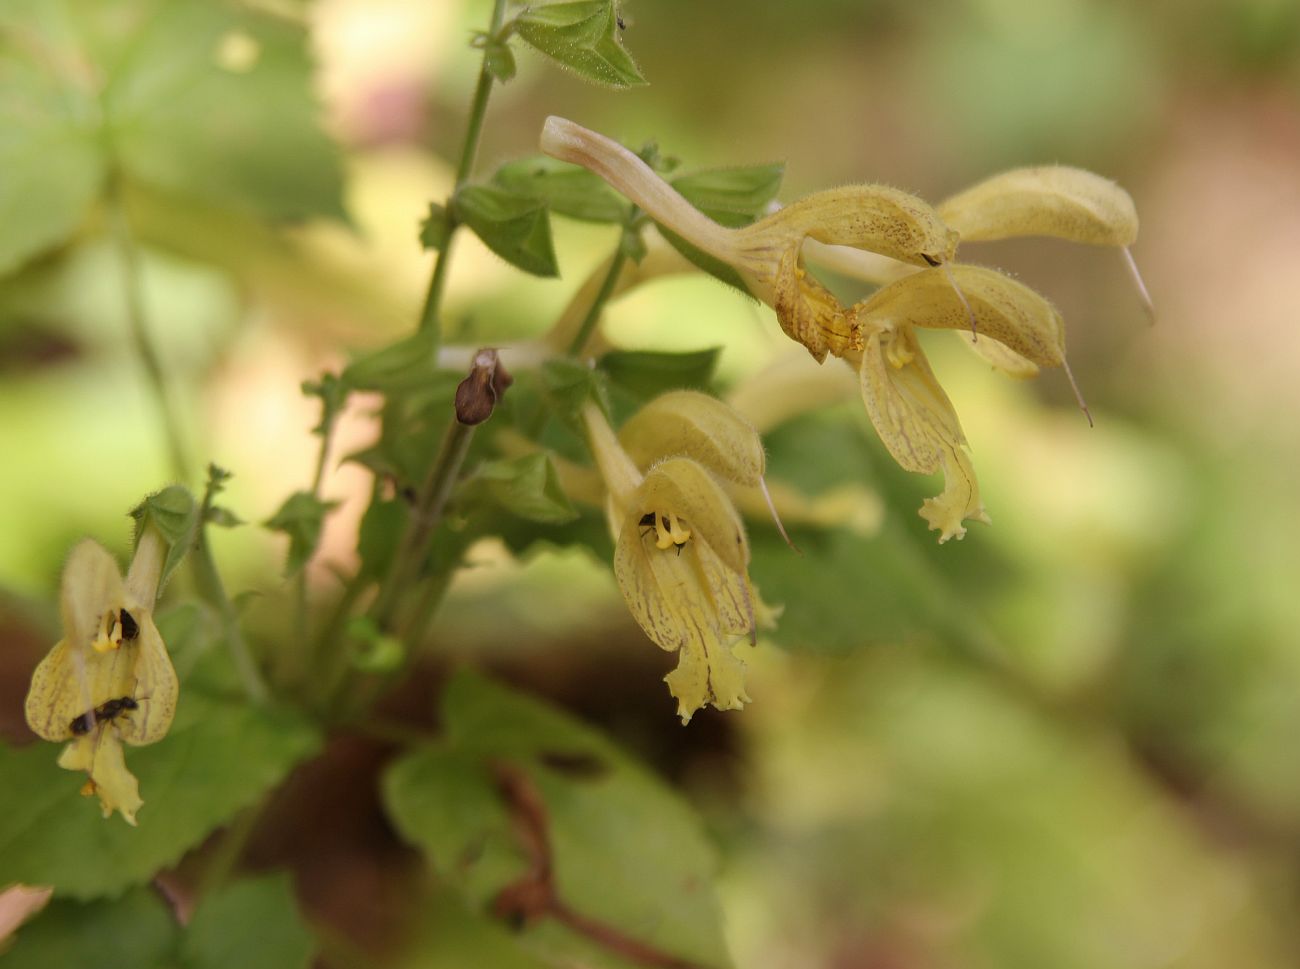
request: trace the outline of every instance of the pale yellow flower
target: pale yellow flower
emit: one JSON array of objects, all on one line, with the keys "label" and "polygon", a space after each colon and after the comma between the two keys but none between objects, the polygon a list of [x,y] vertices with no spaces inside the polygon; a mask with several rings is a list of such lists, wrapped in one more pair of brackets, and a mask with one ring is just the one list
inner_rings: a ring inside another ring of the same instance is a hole
[{"label": "pale yellow flower", "polygon": [[65,769],[86,771],[89,778],[82,792],[98,795],[105,818],[116,810],[132,825],[142,803],[135,778],[126,767],[121,744],[146,745],[161,739],[170,727],[178,695],[177,677],[152,615],[167,545],[153,528],[144,529],[125,582],[112,556],[94,540],[85,540],[73,549],[64,571],[61,588],[61,608],[64,636],[35,670],[26,702],[26,719],[32,730],[47,741],[71,740],[57,761]]},{"label": "pale yellow flower", "polygon": [[[614,565],[616,579],[631,613],[648,636],[664,650],[679,652],[679,666],[665,678],[684,723],[706,703],[722,710],[739,708],[750,699],[745,689],[744,662],[736,653],[746,639],[753,644],[758,626],[771,624],[773,613],[761,601],[748,576],[750,550],[743,523],[717,476],[762,474],[762,449],[753,430],[733,436],[731,431],[747,426],[725,405],[703,394],[673,393],[650,404],[628,424],[629,448],[619,442],[599,408],[589,402],[583,413],[591,446],[608,492],[607,506],[616,546]],[[674,456],[646,454],[660,433],[674,434]],[[701,418],[692,430],[683,425],[693,412]],[[647,470],[643,474],[631,452],[636,453]]]},{"label": "pale yellow flower", "polygon": [[[1130,197],[1114,183],[1082,170],[1059,167],[1015,170],[988,180],[934,208],[915,196],[881,185],[848,186],[808,195],[745,227],[724,228],[698,211],[637,156],[612,140],[560,118],[547,119],[540,144],[548,154],[592,169],[668,229],[706,254],[735,268],[751,294],[772,306],[784,331],[821,363],[829,354],[843,358],[857,369],[867,411],[891,455],[908,471],[944,474],[944,492],[924,502],[920,513],[944,540],[964,537],[966,519],[987,522],[967,444],[955,411],[926,360],[915,334],[916,327],[955,329],[986,360],[1013,377],[1034,376],[1043,367],[1066,367],[1063,320],[1039,294],[997,271],[953,263],[959,240],[993,239],[1016,235],[1049,235],[1094,244],[1126,247],[1137,237],[1137,217]],[[804,266],[805,247],[850,268],[860,263],[885,286],[851,308],[843,306]]]}]

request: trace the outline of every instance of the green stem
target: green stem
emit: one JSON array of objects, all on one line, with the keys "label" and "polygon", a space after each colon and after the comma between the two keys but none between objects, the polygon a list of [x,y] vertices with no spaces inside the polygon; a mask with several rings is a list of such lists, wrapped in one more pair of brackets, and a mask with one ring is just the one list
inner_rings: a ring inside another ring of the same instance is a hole
[{"label": "green stem", "polygon": [[[287,658],[299,656],[302,660],[301,666],[288,662],[283,664],[279,672],[283,680],[290,680],[303,669],[309,667],[314,653],[314,642],[310,636],[308,609],[308,592],[306,562],[294,579],[295,603],[295,626],[297,641],[292,650],[284,651],[281,655]],[[322,396],[322,415],[320,431],[321,441],[313,476],[310,492],[315,499],[319,497],[335,424],[336,415]]]},{"label": "green stem", "polygon": [[[201,524],[191,561],[197,590],[202,598],[218,613],[222,626],[223,634],[237,674],[245,693],[252,702],[259,705],[267,703],[270,694],[243,637],[238,615],[225,590],[212,553],[206,524]],[[203,499],[200,523],[206,523],[214,495],[211,483]]]},{"label": "green stem", "polygon": [[119,179],[115,176],[110,178],[107,199],[108,220],[122,268],[127,313],[136,352],[144,368],[164,431],[172,472],[180,481],[189,481],[190,469],[177,419],[177,411],[171,404],[166,379],[159,355],[148,330],[142,283],[142,268],[137,247],[126,211]]},{"label": "green stem", "polygon": [[[480,139],[494,78],[488,66],[488,55],[486,49],[472,100],[466,134],[452,195],[464,185],[472,171]],[[419,325],[421,330],[437,327],[440,304],[445,287],[447,273],[457,225],[450,197],[446,205],[448,232],[445,242],[437,254],[421,314]],[[499,33],[504,17],[506,0],[495,0],[488,35],[493,38]]]},{"label": "green stem", "polygon": [[605,305],[613,293],[626,262],[627,257],[621,245],[611,261],[610,266],[594,299],[567,350],[568,355],[575,357],[581,354],[595,329]]},{"label": "green stem", "polygon": [[416,503],[389,572],[371,609],[371,616],[382,630],[391,631],[400,597],[418,575],[420,564],[427,553],[429,541],[441,518],[474,434],[475,426],[462,424],[454,417],[445,435],[439,453],[418,495]]}]

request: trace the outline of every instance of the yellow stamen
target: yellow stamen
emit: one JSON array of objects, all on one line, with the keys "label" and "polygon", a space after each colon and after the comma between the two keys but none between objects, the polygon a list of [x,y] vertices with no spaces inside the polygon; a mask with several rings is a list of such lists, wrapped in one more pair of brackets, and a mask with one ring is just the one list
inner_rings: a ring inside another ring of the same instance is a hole
[{"label": "yellow stamen", "polygon": [[691,533],[679,520],[676,515],[671,513],[667,515],[657,515],[655,524],[656,532],[656,545],[660,550],[683,545],[690,539]]}]

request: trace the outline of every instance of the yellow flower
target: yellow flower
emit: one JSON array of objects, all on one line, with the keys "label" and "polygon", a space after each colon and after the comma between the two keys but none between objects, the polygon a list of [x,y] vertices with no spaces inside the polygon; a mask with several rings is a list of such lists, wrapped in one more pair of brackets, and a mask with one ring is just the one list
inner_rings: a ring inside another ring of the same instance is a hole
[{"label": "yellow flower", "polygon": [[[957,329],[964,340],[990,363],[1012,376],[1034,376],[1041,367],[1065,366],[1063,322],[1054,308],[1034,291],[995,271],[952,263],[959,239],[994,239],[1017,235],[1049,235],[1081,242],[1122,247],[1131,270],[1142,288],[1127,248],[1137,236],[1137,217],[1130,197],[1114,183],[1079,169],[1053,167],[1015,170],[988,180],[934,208],[907,193],[881,185],[850,186],[811,194],[746,227],[726,228],[705,217],[634,154],[612,140],[554,116],[544,126],[540,147],[550,155],[592,169],[662,224],[705,253],[736,268],[752,294],[772,306],[784,331],[821,363],[829,353],[857,368],[867,412],[891,455],[908,471],[945,474],[944,492],[923,503],[920,513],[940,535],[940,542],[965,536],[965,519],[987,522],[967,444],[956,413],[926,360],[915,334],[916,327]],[[804,248],[830,257],[839,267],[859,265],[886,286],[852,307],[845,307],[803,267]]]},{"label": "yellow flower", "polygon": [[[628,425],[629,448],[619,442],[599,408],[589,402],[582,411],[591,446],[607,488],[610,523],[616,542],[614,573],[632,616],[660,648],[680,653],[679,666],[665,678],[684,724],[706,703],[722,710],[739,708],[750,699],[745,690],[744,663],[733,651],[744,636],[754,643],[758,624],[770,625],[773,613],[759,599],[747,573],[750,551],[742,520],[715,474],[734,479],[762,473],[762,451],[756,433],[722,403],[699,393],[678,392],[649,403]],[[668,456],[653,443],[665,429],[679,431],[676,455]],[[631,452],[649,465],[644,476]],[[685,424],[692,415],[698,418],[690,429]]]},{"label": "yellow flower", "polygon": [[47,741],[71,741],[58,759],[59,766],[89,774],[82,793],[98,795],[105,818],[116,810],[132,825],[142,802],[135,777],[126,769],[122,744],[145,745],[161,739],[170,727],[177,699],[178,684],[167,650],[151,616],[167,547],[163,538],[152,528],[144,528],[125,582],[112,556],[94,540],[84,540],[72,550],[61,581],[61,608],[64,636],[35,670],[26,702],[26,719],[32,730]]}]

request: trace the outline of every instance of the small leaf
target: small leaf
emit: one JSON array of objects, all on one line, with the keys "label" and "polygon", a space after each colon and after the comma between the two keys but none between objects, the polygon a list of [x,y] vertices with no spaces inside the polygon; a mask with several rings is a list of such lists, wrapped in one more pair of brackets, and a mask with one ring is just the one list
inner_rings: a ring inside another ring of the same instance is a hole
[{"label": "small leaf", "polygon": [[719,223],[732,228],[750,224],[767,213],[767,206],[777,196],[784,173],[784,163],[774,163],[746,167],[708,170],[671,179],[672,186],[698,209]]},{"label": "small leaf", "polygon": [[605,375],[576,361],[564,359],[553,359],[544,363],[540,371],[546,395],[555,411],[567,421],[576,422],[581,408],[590,398],[608,414],[610,407]]},{"label": "small leaf", "polygon": [[521,270],[538,276],[552,277],[558,274],[547,208],[543,200],[513,193],[491,185],[465,186],[453,198],[454,211],[458,220],[469,226],[492,251]]},{"label": "small leaf", "polygon": [[671,390],[685,387],[699,389],[706,388],[714,372],[721,348],[714,347],[703,350],[683,352],[633,351],[612,351],[601,357],[597,365],[614,383],[640,397],[649,398]]},{"label": "small leaf", "polygon": [[485,65],[490,74],[498,81],[503,83],[513,79],[517,71],[516,61],[513,53],[506,41],[488,41],[484,48]]},{"label": "small leaf", "polygon": [[201,897],[183,936],[180,948],[181,963],[187,969],[225,969],[238,966],[242,969],[301,969],[309,964],[314,947],[313,939],[299,914],[290,877],[286,873],[247,879],[221,887]]},{"label": "small leaf", "polygon": [[613,0],[570,0],[563,2],[532,6],[521,12],[515,20],[515,29],[521,38],[541,53],[587,80],[600,84],[622,88],[646,83],[632,58],[621,44],[617,22],[618,17]]},{"label": "small leaf", "polygon": [[512,513],[529,520],[550,524],[560,524],[574,520],[578,515],[562,488],[554,464],[547,455],[538,453],[507,461],[488,462],[479,469],[478,476],[487,483],[487,490],[494,500]]},{"label": "small leaf", "polygon": [[658,230],[665,240],[695,266],[724,283],[748,295],[753,295],[738,272],[728,264],[702,251],[679,235],[656,223]]},{"label": "small leaf", "polygon": [[213,506],[208,509],[204,520],[206,524],[211,524],[221,527],[231,528],[243,525],[244,521],[237,516],[231,511],[223,506]]},{"label": "small leaf", "polygon": [[603,223],[621,223],[627,216],[631,205],[596,174],[581,166],[540,155],[511,161],[501,166],[493,175],[493,182],[510,193],[543,200],[553,213],[584,221]]},{"label": "small leaf", "polygon": [[327,434],[346,404],[349,388],[342,378],[332,373],[324,372],[318,382],[305,381],[300,385],[304,395],[318,397],[322,403],[322,416],[317,426],[312,429],[312,433],[322,436]]},{"label": "small leaf", "polygon": [[[57,893],[83,899],[119,893],[125,888],[147,882],[283,779],[292,767],[315,752],[320,742],[316,731],[296,713],[274,707],[253,707],[241,701],[218,700],[193,687],[193,676],[186,683],[171,730],[163,742],[130,750],[126,763],[138,778],[144,805],[139,814],[139,827],[105,823],[96,804],[77,794],[82,778],[56,767],[57,747],[40,743],[17,749],[0,745],[0,849],[0,884],[19,882],[54,886]],[[208,656],[225,656],[214,650]]]},{"label": "small leaf", "polygon": [[323,501],[310,492],[300,491],[291,495],[265,524],[268,529],[289,535],[290,541],[285,570],[286,578],[294,576],[304,567],[314,554],[318,544],[325,517],[339,503]]},{"label": "small leaf", "polygon": [[141,887],[111,901],[79,902],[58,898],[52,901],[37,918],[22,927],[12,945],[4,951],[4,966],[8,969],[53,969],[57,967],[105,967],[115,965],[137,969],[157,969],[169,965],[181,932],[160,894]]},{"label": "small leaf", "polygon": [[199,522],[199,509],[189,490],[179,485],[173,485],[149,496],[129,514],[135,521],[135,540],[137,544],[146,527],[155,527],[170,545],[159,580],[160,590],[191,548]]},{"label": "small leaf", "polygon": [[641,225],[625,226],[619,240],[619,252],[627,258],[638,264],[644,259],[647,253],[647,247],[642,234]]},{"label": "small leaf", "polygon": [[347,625],[347,634],[362,645],[352,650],[349,658],[353,667],[363,672],[375,674],[388,674],[398,670],[405,659],[407,652],[401,640],[394,636],[383,633],[369,616],[356,616]]},{"label": "small leaf", "polygon": [[443,249],[452,230],[452,226],[447,211],[443,205],[436,203],[430,203],[429,213],[421,223],[419,237],[422,246],[427,250],[439,251]]}]

